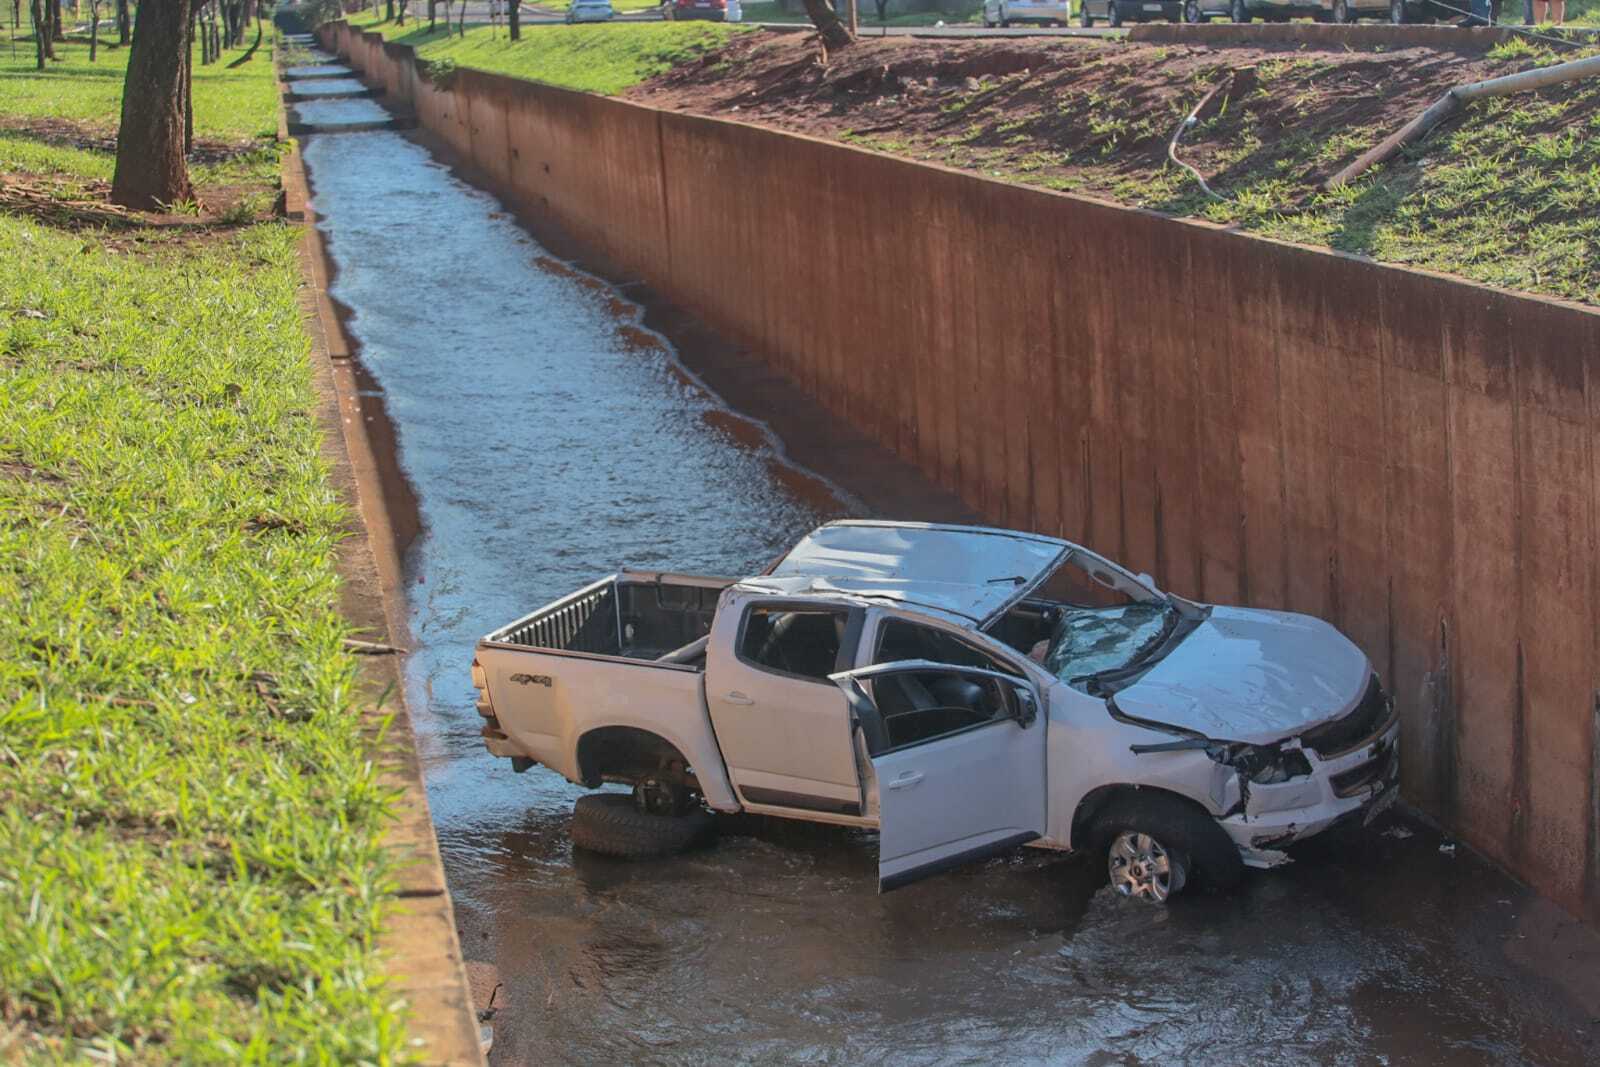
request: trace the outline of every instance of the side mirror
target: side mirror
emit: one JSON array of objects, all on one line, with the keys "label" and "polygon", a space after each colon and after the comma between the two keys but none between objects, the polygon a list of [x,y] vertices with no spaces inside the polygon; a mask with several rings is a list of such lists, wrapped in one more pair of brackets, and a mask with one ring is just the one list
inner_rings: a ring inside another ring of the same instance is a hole
[{"label": "side mirror", "polygon": [[1022,727],[1030,726],[1037,716],[1038,711],[1036,698],[1031,690],[1027,687],[1018,685],[1011,688],[1013,709],[1014,716]]}]

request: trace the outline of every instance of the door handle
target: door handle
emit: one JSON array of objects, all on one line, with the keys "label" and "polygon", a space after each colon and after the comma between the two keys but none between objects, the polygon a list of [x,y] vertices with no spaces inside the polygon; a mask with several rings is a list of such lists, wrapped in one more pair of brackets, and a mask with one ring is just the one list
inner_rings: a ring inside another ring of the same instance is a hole
[{"label": "door handle", "polygon": [[745,694],[739,691],[732,691],[725,694],[724,699],[726,703],[737,705],[754,705],[754,700]]},{"label": "door handle", "polygon": [[895,790],[914,787],[923,780],[923,774],[919,772],[905,772],[888,783],[888,789]]}]

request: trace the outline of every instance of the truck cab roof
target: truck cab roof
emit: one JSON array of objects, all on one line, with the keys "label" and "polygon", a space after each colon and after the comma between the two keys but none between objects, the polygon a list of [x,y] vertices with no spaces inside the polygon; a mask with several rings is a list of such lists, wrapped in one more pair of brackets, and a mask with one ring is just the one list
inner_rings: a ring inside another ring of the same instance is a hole
[{"label": "truck cab roof", "polygon": [[1042,581],[1074,546],[1066,541],[1040,535],[985,527],[882,521],[844,520],[823,525],[801,540],[765,574],[738,582],[741,591],[793,597],[815,596],[821,599],[855,598],[899,602],[972,628],[986,624]]}]

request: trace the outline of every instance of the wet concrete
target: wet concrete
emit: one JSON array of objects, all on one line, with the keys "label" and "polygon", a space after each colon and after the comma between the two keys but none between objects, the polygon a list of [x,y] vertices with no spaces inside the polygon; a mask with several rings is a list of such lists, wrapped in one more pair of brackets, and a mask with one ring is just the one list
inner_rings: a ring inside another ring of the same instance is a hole
[{"label": "wet concrete", "polygon": [[496,1063],[681,1062],[1209,1062],[1580,1063],[1597,1055],[1596,938],[1464,851],[1446,854],[1434,833],[1410,823],[1312,844],[1289,869],[1251,877],[1237,894],[1156,909],[1112,899],[1093,863],[1035,852],[966,869],[879,898],[870,834],[731,820],[716,847],[664,863],[629,864],[573,852],[566,833],[576,789],[540,768],[520,776],[482,750],[467,667],[476,636],[621,564],[740,574],[758,567],[818,520],[864,507],[828,497],[819,480],[794,478],[759,431],[713,401],[618,291],[550,259],[491,199],[464,186],[413,143],[387,132],[310,137],[304,150],[350,333],[393,421],[401,466],[415,490],[420,528],[406,556],[411,644],[405,677],[440,843],[480,1004],[495,990]]},{"label": "wet concrete", "polygon": [[355,78],[329,78],[327,79],[310,79],[295,87],[296,94],[303,96],[334,96],[367,92],[366,86]]},{"label": "wet concrete", "polygon": [[285,78],[291,80],[341,77],[349,77],[353,74],[350,67],[340,64],[312,64],[288,67],[284,69],[283,74]]},{"label": "wet concrete", "polygon": [[380,105],[369,99],[300,100],[291,108],[301,123],[324,129],[346,126],[391,122],[394,117]]}]

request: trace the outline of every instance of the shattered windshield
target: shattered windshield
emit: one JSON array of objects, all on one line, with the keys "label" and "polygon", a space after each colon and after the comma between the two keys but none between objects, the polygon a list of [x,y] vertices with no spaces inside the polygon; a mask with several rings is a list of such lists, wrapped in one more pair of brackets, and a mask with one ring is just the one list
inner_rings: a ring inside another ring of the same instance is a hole
[{"label": "shattered windshield", "polygon": [[1177,619],[1177,612],[1164,601],[1149,601],[1105,607],[1064,607],[1055,627],[1044,658],[1046,668],[1063,680],[1071,681],[1122,669],[1137,663],[1160,645]]}]

